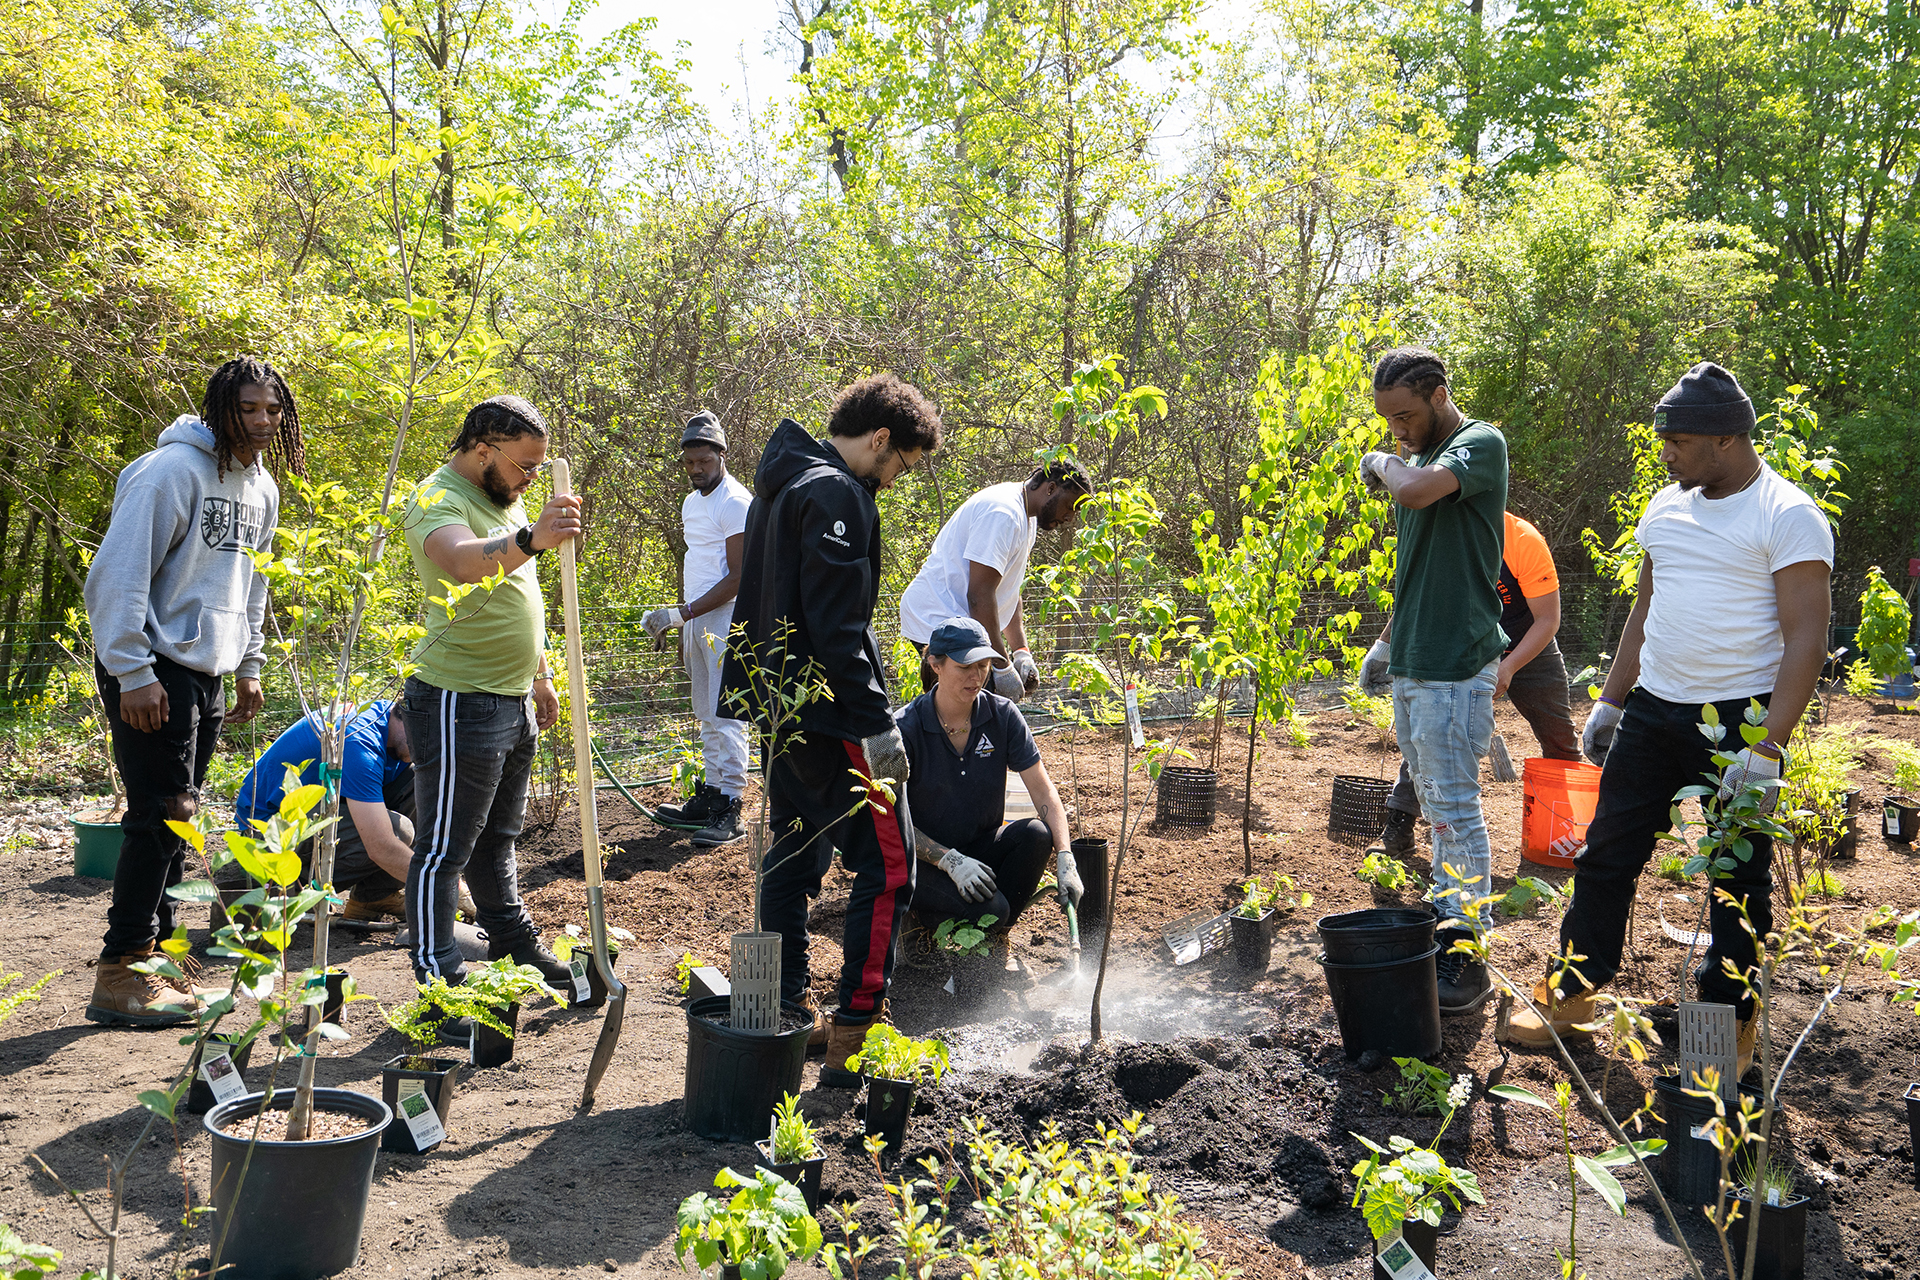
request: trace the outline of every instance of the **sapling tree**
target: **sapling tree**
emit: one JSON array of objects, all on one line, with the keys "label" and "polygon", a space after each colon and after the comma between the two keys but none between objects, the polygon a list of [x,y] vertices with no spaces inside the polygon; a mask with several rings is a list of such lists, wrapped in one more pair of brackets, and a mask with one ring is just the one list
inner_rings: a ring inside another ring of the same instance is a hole
[{"label": "sapling tree", "polygon": [[[1862,668],[1876,679],[1863,681],[1870,693],[1880,693],[1879,682],[1890,682],[1902,675],[1912,675],[1915,665],[1907,650],[1912,630],[1912,611],[1906,600],[1890,586],[1877,565],[1869,569],[1867,584],[1860,598],[1861,620],[1854,642],[1861,657],[1849,671],[1849,677]],[[1850,678],[1849,692],[1857,686]]]}]

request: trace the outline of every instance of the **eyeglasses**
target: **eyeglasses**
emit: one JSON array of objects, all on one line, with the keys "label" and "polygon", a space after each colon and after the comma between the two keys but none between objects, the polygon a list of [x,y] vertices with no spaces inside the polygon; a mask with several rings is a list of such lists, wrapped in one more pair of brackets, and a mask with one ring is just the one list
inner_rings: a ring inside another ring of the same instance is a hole
[{"label": "eyeglasses", "polygon": [[531,467],[525,466],[514,459],[498,446],[488,442],[483,442],[499,457],[514,466],[528,482],[550,472],[551,462],[543,460]]}]

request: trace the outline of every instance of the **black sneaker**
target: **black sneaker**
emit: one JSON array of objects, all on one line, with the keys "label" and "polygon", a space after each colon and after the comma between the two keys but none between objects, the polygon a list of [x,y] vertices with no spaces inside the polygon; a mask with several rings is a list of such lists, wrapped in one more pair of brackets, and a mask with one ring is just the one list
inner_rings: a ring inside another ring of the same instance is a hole
[{"label": "black sneaker", "polygon": [[1389,808],[1385,824],[1378,839],[1365,851],[1370,854],[1383,853],[1398,858],[1405,858],[1414,854],[1417,847],[1415,833],[1415,815]]},{"label": "black sneaker", "polygon": [[510,957],[515,963],[534,967],[548,984],[563,992],[571,991],[572,978],[570,967],[562,962],[540,942],[536,934],[527,932],[518,937],[501,941],[488,938],[488,960],[492,961]]},{"label": "black sneaker", "polygon": [[1439,1009],[1442,1015],[1459,1015],[1478,1009],[1493,993],[1485,965],[1462,953],[1451,950],[1454,941],[1472,939],[1471,931],[1459,929],[1443,929],[1436,932],[1436,941],[1441,948],[1436,964]]},{"label": "black sneaker", "polygon": [[706,826],[726,799],[718,788],[702,783],[688,801],[681,805],[660,805],[654,811],[656,821],[669,825],[696,830]]},{"label": "black sneaker", "polygon": [[742,807],[740,799],[722,796],[724,806],[713,815],[704,828],[692,834],[690,838],[692,845],[703,847],[717,847],[733,843],[745,837],[747,833],[741,819]]}]

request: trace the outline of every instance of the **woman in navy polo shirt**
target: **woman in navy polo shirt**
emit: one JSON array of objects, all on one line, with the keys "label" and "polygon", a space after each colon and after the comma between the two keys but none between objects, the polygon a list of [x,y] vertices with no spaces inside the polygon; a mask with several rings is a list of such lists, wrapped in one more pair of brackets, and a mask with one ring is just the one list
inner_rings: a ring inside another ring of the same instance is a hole
[{"label": "woman in navy polo shirt", "polygon": [[[1065,812],[1022,714],[1013,702],[987,690],[996,654],[982,625],[971,617],[955,617],[935,629],[925,653],[938,683],[895,714],[911,764],[908,794],[920,867],[911,907],[926,920],[994,918],[995,928],[1009,927],[1033,897],[1052,853],[1062,898],[1078,904],[1083,888],[1072,856]],[[1019,773],[1040,817],[1004,823],[1007,773]]]}]

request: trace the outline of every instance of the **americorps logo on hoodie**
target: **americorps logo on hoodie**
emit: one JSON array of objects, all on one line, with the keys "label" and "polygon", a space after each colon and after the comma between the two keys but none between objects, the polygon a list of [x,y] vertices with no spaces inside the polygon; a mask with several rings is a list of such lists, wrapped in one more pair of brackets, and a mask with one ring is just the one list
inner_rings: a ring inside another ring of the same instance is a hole
[{"label": "americorps logo on hoodie", "polygon": [[205,498],[200,521],[200,533],[207,546],[216,551],[253,552],[266,519],[266,506],[210,496]]}]

